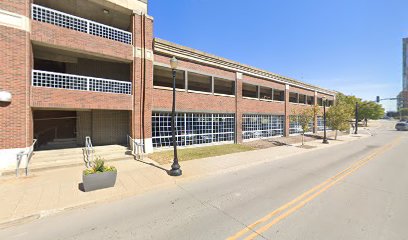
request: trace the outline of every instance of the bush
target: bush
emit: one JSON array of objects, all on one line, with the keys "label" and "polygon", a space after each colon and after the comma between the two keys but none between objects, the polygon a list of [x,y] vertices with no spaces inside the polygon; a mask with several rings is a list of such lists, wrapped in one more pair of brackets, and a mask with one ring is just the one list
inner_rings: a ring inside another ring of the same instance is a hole
[{"label": "bush", "polygon": [[93,166],[89,169],[84,170],[83,173],[86,175],[98,173],[113,171],[117,171],[115,167],[111,166],[105,166],[104,163],[105,162],[103,158],[99,157],[98,157],[93,161],[92,165]]}]

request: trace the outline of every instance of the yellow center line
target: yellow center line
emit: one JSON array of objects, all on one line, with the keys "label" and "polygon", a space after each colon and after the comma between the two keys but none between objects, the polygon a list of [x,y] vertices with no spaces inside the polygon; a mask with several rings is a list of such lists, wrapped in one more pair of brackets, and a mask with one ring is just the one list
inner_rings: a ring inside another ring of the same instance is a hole
[{"label": "yellow center line", "polygon": [[[285,218],[302,207],[309,202],[330,188],[334,185],[366,164],[380,154],[381,154],[392,148],[400,139],[400,137],[391,143],[382,147],[378,148],[373,152],[367,156],[360,160],[354,163],[344,170],[338,173],[334,176],[329,178],[322,183],[316,186],[302,194],[288,203],[287,203],[250,225],[235,234],[227,239],[230,240],[237,239],[242,236],[251,231],[253,233],[245,239],[253,239],[261,233],[267,230],[281,220]],[[265,222],[289,208],[290,207],[292,208],[288,210],[282,214],[278,216],[266,225],[255,231],[255,227]],[[293,208],[291,205],[295,205]],[[294,204],[298,203],[297,205]]]}]

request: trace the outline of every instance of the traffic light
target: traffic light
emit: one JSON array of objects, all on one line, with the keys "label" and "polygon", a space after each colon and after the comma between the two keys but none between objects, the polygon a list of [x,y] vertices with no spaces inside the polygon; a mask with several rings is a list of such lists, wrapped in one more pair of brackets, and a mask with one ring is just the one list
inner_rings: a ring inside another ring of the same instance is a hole
[{"label": "traffic light", "polygon": [[380,96],[377,96],[376,98],[376,102],[379,103],[380,101]]}]

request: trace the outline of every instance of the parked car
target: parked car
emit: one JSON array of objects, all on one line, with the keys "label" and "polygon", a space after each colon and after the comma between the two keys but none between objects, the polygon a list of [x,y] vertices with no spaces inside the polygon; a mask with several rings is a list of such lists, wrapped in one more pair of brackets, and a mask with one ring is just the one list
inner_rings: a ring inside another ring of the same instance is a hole
[{"label": "parked car", "polygon": [[399,122],[395,125],[395,129],[398,131],[408,131],[408,122]]}]

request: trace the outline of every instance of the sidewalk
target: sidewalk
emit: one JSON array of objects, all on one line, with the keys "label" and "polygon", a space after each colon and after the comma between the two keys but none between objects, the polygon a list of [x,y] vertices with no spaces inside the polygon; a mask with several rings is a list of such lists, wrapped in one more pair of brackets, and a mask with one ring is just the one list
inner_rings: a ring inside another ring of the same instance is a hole
[{"label": "sidewalk", "polygon": [[86,193],[79,190],[79,185],[82,181],[82,171],[85,167],[73,167],[32,173],[30,176],[17,178],[11,176],[0,178],[0,229],[16,224],[36,219],[68,209],[88,206],[92,204],[117,200],[147,192],[155,189],[172,186],[177,181],[187,181],[212,174],[219,174],[229,171],[233,171],[253,165],[311,151],[349,142],[370,136],[364,133],[358,137],[350,135],[340,136],[338,141],[331,140],[329,145],[321,144],[321,140],[307,142],[311,149],[300,148],[295,145],[276,147],[209,158],[181,162],[183,173],[182,177],[171,177],[167,175],[166,169],[170,169],[170,164],[159,165],[148,159],[143,162],[132,160],[126,160],[112,163],[118,170],[118,175],[115,187]]}]

